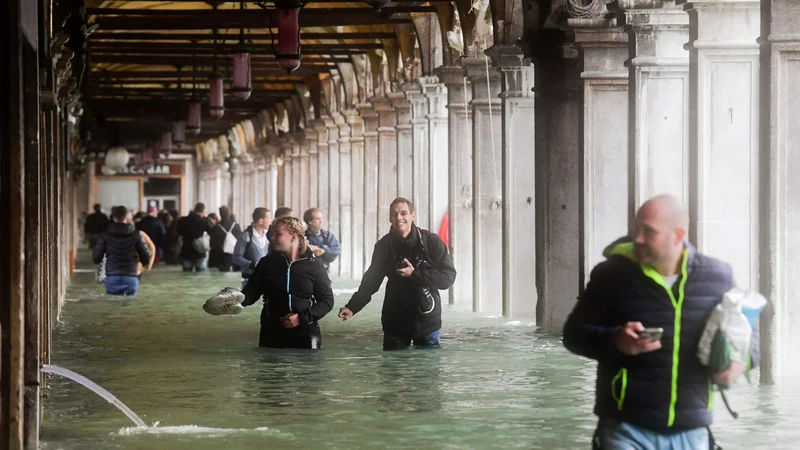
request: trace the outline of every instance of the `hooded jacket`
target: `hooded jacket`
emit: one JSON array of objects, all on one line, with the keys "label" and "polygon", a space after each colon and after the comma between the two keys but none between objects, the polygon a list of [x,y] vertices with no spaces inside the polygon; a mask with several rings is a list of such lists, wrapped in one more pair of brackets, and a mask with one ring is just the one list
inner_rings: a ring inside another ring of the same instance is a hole
[{"label": "hooded jacket", "polygon": [[309,243],[321,248],[326,252],[316,259],[321,262],[326,268],[340,255],[340,245],[334,234],[328,230],[321,230],[319,235],[314,234],[310,228],[306,230],[306,237]]},{"label": "hooded jacket", "polygon": [[[242,306],[250,306],[263,297],[265,304],[261,318],[262,327],[269,326],[279,327],[289,334],[301,334],[331,311],[335,302],[330,280],[324,267],[316,261],[310,249],[299,259],[291,263],[282,253],[274,252],[260,259],[247,283],[242,291],[245,296]],[[290,313],[297,313],[300,317],[300,326],[290,329],[283,329],[279,319]]]},{"label": "hooded jacket", "polygon": [[[734,286],[731,266],[716,259],[699,254],[693,245],[686,242],[678,278],[672,286],[667,286],[663,277],[651,267],[641,264],[635,259],[633,242],[624,238],[609,246],[604,253],[607,259],[594,268],[585,291],[565,323],[563,337],[564,346],[572,352],[598,361],[595,414],[602,418],[619,420],[658,432],[669,432],[709,426],[712,421],[712,384],[710,374],[697,358],[697,346],[710,312],[721,300],[722,296]],[[632,356],[621,353],[616,346],[616,334],[628,321],[639,321],[646,327],[660,327],[664,329],[659,350]]]},{"label": "hooded jacket", "polygon": [[[441,315],[442,308],[439,290],[449,289],[455,281],[456,273],[452,258],[442,240],[437,236],[412,224],[412,230],[405,239],[392,230],[375,244],[370,266],[364,274],[360,287],[346,306],[355,315],[370,302],[372,296],[380,287],[385,277],[388,279],[382,313],[382,323],[384,332],[393,336],[406,337],[422,337],[440,329],[442,324]],[[434,310],[428,314],[424,314],[419,310],[423,287],[429,288],[435,303]],[[396,267],[405,258],[416,268],[410,277],[404,278],[397,274]]]},{"label": "hooded jacket", "polygon": [[107,255],[106,270],[106,276],[137,276],[139,261],[149,263],[151,256],[147,246],[140,233],[133,225],[119,222],[111,222],[100,235],[92,253],[92,259],[95,264],[101,264],[104,255]]}]

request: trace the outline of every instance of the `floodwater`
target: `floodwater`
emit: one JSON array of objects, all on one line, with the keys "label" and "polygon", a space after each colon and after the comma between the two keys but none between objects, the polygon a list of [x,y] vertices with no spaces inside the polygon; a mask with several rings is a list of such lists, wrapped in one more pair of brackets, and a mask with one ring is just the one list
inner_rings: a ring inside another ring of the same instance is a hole
[{"label": "floodwater", "polygon": [[[210,316],[200,308],[221,286],[239,286],[238,274],[184,274],[176,267],[160,267],[144,276],[139,294],[133,298],[108,297],[94,279],[87,253],[82,252],[54,340],[52,363],[76,371],[104,387],[153,427],[139,430],[119,410],[85,388],[66,379],[49,376],[42,430],[42,447],[46,449],[376,449],[587,449],[596,421],[591,412],[594,393],[594,363],[567,353],[558,337],[542,335],[530,321],[515,321],[451,308],[444,311],[443,349],[383,352],[379,313],[382,293],[353,320],[344,323],[334,316],[358,285],[351,281],[335,281],[336,307],[321,323],[324,349],[315,352],[257,349],[260,306],[249,307],[238,316]],[[783,380],[775,387],[741,384],[730,391],[729,400],[741,417],[736,421],[727,413],[718,394],[715,400],[715,436],[724,449],[795,449],[800,441],[800,431],[795,419],[800,411],[800,381]]]}]

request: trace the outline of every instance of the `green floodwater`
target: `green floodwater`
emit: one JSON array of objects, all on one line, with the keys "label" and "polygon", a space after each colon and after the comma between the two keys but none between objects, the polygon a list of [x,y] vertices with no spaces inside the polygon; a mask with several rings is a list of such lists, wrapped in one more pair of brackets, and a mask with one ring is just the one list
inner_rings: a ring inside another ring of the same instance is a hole
[{"label": "green floodwater", "polygon": [[[335,281],[336,307],[321,323],[324,349],[316,352],[257,349],[260,306],[247,308],[239,316],[209,316],[200,306],[222,286],[239,286],[239,274],[183,274],[176,266],[159,268],[145,275],[136,298],[108,297],[96,282],[86,253],[82,252],[54,338],[52,363],[78,372],[109,390],[154,428],[138,429],[116,408],[88,390],[68,380],[49,375],[42,429],[42,447],[46,449],[356,449],[507,449],[587,449],[597,419],[591,414],[594,392],[594,363],[568,354],[557,337],[542,335],[529,321],[516,321],[450,308],[444,312],[443,349],[383,353],[380,320],[381,294],[356,318],[343,324],[335,315],[358,285],[352,281]],[[800,408],[800,381],[783,380],[776,387],[738,386],[728,396],[741,417],[733,421],[718,395],[715,399],[716,420],[713,430],[724,449],[800,449],[800,431],[795,422]]]}]

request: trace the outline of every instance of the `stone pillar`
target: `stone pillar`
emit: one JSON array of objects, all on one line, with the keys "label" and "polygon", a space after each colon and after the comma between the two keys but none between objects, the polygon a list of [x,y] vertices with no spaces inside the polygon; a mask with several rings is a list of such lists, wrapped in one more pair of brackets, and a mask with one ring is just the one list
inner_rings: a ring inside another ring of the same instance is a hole
[{"label": "stone pillar", "polygon": [[503,316],[535,318],[537,295],[536,277],[530,275],[536,273],[536,227],[537,219],[536,202],[535,149],[536,135],[535,130],[534,67],[529,59],[524,58],[520,48],[514,45],[495,46],[489,51],[501,74],[502,90],[500,96],[502,104],[502,224]]},{"label": "stone pillar", "polygon": [[379,190],[378,179],[378,134],[379,118],[377,113],[370,103],[357,106],[364,124],[364,239],[364,257],[363,264],[365,268],[369,267],[374,247],[379,237],[378,210],[378,194]]},{"label": "stone pillar", "polygon": [[628,34],[630,58],[628,62],[630,79],[629,100],[629,144],[631,159],[629,216],[633,219],[636,209],[647,199],[659,194],[670,193],[688,202],[688,184],[689,52],[683,48],[689,37],[689,16],[671,0],[666,0],[660,7],[649,0],[622,0],[619,5],[625,8],[626,22],[625,30]]},{"label": "stone pillar", "polygon": [[472,99],[472,86],[465,78],[463,69],[459,66],[442,66],[435,71],[447,88],[448,142],[449,177],[448,198],[450,208],[449,237],[450,249],[457,272],[456,280],[450,292],[450,303],[471,305],[473,297],[473,240],[472,189],[472,110],[469,105]]},{"label": "stone pillar", "polygon": [[760,213],[759,186],[759,48],[757,42],[759,35],[759,0],[700,0],[682,3],[690,18],[690,68],[691,72],[690,105],[691,114],[689,147],[690,155],[690,236],[702,252],[731,263],[737,286],[747,289],[758,287]]},{"label": "stone pillar", "polygon": [[[398,196],[403,196],[414,201],[413,196],[414,152],[412,133],[412,116],[411,103],[405,98],[397,98],[392,101],[392,105],[395,109],[397,116],[397,124],[396,128],[397,132],[397,188]],[[406,85],[403,90],[407,89]]]},{"label": "stone pillar", "polygon": [[[327,209],[322,211],[327,219],[327,223],[323,225],[337,236],[341,235],[340,209],[341,205],[340,198],[340,183],[341,179],[340,164],[339,135],[339,125],[345,122],[340,113],[336,112],[332,114],[331,121],[326,123],[328,131],[329,174],[328,197],[329,203]],[[330,264],[329,273],[333,276],[338,276],[339,270],[339,259]]]},{"label": "stone pillar", "polygon": [[307,134],[304,133],[301,143],[300,152],[300,207],[304,210],[311,206],[310,197],[310,159],[309,150],[310,144],[308,140]]},{"label": "stone pillar", "polygon": [[473,118],[473,181],[474,185],[473,198],[473,246],[473,307],[476,312],[502,313],[502,296],[498,294],[498,290],[503,284],[502,255],[502,126],[501,103],[498,97],[500,90],[500,74],[496,69],[489,67],[487,72],[488,58],[462,59],[462,65],[468,78],[472,81],[473,97],[471,103]]},{"label": "stone pillar", "polygon": [[339,181],[339,219],[338,236],[341,247],[341,253],[337,261],[337,267],[331,266],[331,275],[334,268],[338,268],[338,276],[345,278],[352,278],[353,214],[353,176],[351,156],[351,128],[347,120],[348,111],[343,111],[338,123],[339,131],[339,170],[340,174]]},{"label": "stone pillar", "polygon": [[581,235],[580,212],[580,135],[574,131],[579,129],[582,107],[579,93],[580,73],[576,50],[552,39],[547,43],[543,42],[540,51],[547,49],[546,53],[537,56],[536,69],[538,76],[536,82],[536,92],[539,111],[547,111],[537,115],[536,131],[537,183],[537,283],[539,295],[536,314],[538,325],[548,332],[560,333],[567,316],[571,311],[580,292],[580,239]]},{"label": "stone pillar", "polygon": [[761,360],[760,383],[774,383],[774,378],[800,375],[800,366],[795,357],[795,346],[800,338],[800,307],[795,294],[800,291],[800,279],[796,276],[800,271],[800,259],[797,251],[800,247],[800,197],[794,197],[791,193],[800,192],[800,184],[796,175],[800,172],[800,161],[797,157],[797,144],[800,140],[800,109],[796,106],[800,98],[800,42],[800,4],[794,0],[773,0],[762,2],[762,32],[760,40],[762,48],[762,153],[766,174],[761,185],[762,191],[768,193],[769,201],[761,205],[766,224],[760,229],[765,245],[761,258],[760,291],[770,299],[770,306],[761,314]]},{"label": "stone pillar", "polygon": [[364,264],[364,241],[365,227],[364,214],[365,210],[364,201],[365,197],[364,176],[365,172],[364,161],[364,124],[357,110],[346,110],[344,113],[346,121],[350,125],[351,135],[350,139],[351,147],[350,153],[351,157],[350,161],[352,197],[352,222],[349,251],[351,256],[351,277],[360,278],[365,269]]},{"label": "stone pillar", "polygon": [[305,141],[307,146],[308,156],[308,182],[307,186],[308,194],[308,207],[316,207],[319,200],[318,192],[319,188],[318,169],[318,137],[316,129],[315,130],[310,122],[306,130],[306,137]]},{"label": "stone pillar", "polygon": [[603,259],[602,252],[607,245],[628,232],[629,183],[628,162],[628,70],[623,66],[628,55],[627,36],[622,29],[616,25],[616,19],[569,19],[568,23],[575,30],[575,42],[581,49],[584,111],[581,123],[582,134],[581,171],[582,185],[580,222],[583,227],[581,237],[581,286],[585,285],[593,267]]},{"label": "stone pillar", "polygon": [[[291,201],[293,188],[292,181],[292,168],[293,164],[291,144],[287,140],[283,140],[281,146],[281,150],[283,154],[283,168],[282,172],[283,190],[283,197],[281,200],[283,205],[290,205]],[[241,178],[238,174],[237,178]]]},{"label": "stone pillar", "polygon": [[279,197],[278,178],[279,170],[278,159],[275,153],[271,153],[267,167],[268,172],[267,177],[268,192],[267,207],[269,209],[274,213],[279,203]]},{"label": "stone pillar", "polygon": [[404,94],[390,93],[389,98],[375,97],[370,100],[379,116],[378,141],[378,239],[390,231],[389,213],[389,205],[397,196],[397,156],[396,113],[389,101],[400,98]]},{"label": "stone pillar", "polygon": [[292,207],[296,209],[298,215],[302,214],[301,191],[307,188],[301,184],[301,166],[302,162],[300,158],[300,144],[296,138],[293,136],[289,138],[292,148],[292,188],[291,203]]},{"label": "stone pillar", "polygon": [[448,129],[447,100],[447,88],[439,82],[438,77],[423,77],[418,80],[426,100],[427,109],[426,114],[428,137],[427,135],[429,170],[428,192],[429,200],[428,209],[429,213],[430,231],[438,233],[444,216],[448,211],[449,167],[448,152]]},{"label": "stone pillar", "polygon": [[411,117],[413,152],[413,196],[412,200],[416,206],[416,221],[419,226],[425,229],[430,229],[430,203],[429,188],[431,171],[428,139],[427,100],[422,91],[420,85],[416,84],[409,87],[406,94],[411,106]]},{"label": "stone pillar", "polygon": [[328,128],[327,123],[331,122],[330,118],[326,117],[315,121],[315,128],[317,132],[318,140],[318,170],[317,174],[318,184],[318,200],[316,207],[323,211],[326,216],[330,219],[329,214],[330,203],[329,202],[329,167]]}]

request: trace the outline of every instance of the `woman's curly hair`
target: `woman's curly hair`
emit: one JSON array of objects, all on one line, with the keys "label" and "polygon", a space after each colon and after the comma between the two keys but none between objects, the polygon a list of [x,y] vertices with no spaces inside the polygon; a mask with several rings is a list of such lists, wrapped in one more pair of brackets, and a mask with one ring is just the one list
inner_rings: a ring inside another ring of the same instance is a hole
[{"label": "woman's curly hair", "polygon": [[270,227],[270,235],[274,238],[275,234],[280,227],[285,227],[288,232],[296,236],[300,239],[300,255],[305,254],[308,250],[309,246],[308,241],[305,235],[305,231],[301,222],[298,218],[292,217],[282,217],[274,221]]}]

